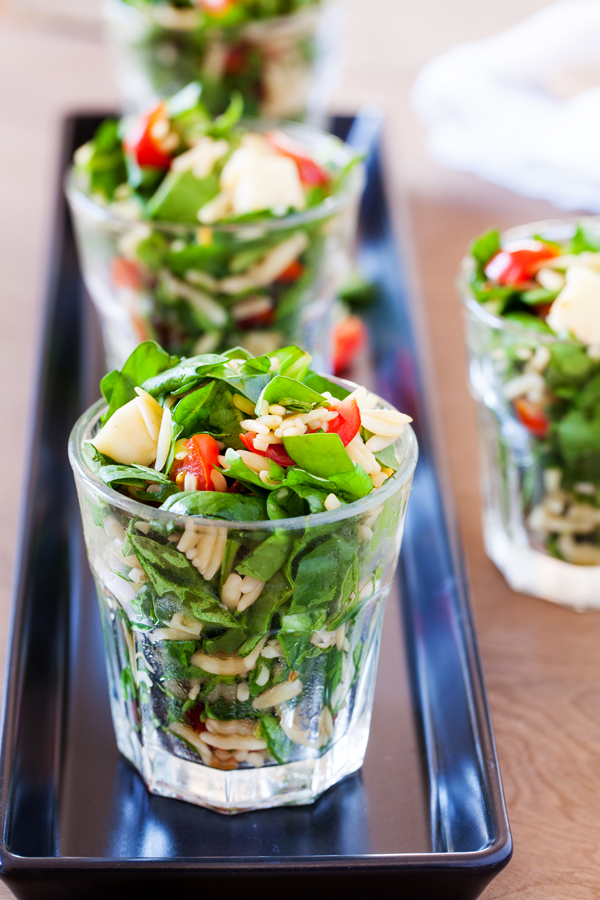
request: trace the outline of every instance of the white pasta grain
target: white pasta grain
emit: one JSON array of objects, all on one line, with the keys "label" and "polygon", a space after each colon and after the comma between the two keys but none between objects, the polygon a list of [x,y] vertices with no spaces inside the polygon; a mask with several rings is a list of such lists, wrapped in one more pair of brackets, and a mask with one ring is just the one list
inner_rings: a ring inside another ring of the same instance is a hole
[{"label": "white pasta grain", "polygon": [[244,593],[238,604],[237,609],[238,612],[242,612],[250,606],[257,600],[265,586],[266,582],[259,581],[256,587],[246,593]]},{"label": "white pasta grain", "polygon": [[187,472],[184,479],[184,491],[188,492],[192,492],[197,491],[198,487],[198,482],[197,478],[194,474]]},{"label": "white pasta grain", "polygon": [[157,449],[157,453],[154,468],[158,471],[162,471],[168,457],[171,444],[171,424],[172,416],[169,408],[165,408],[163,412],[158,438]]},{"label": "white pasta grain", "polygon": [[245,682],[240,682],[237,686],[236,696],[238,701],[242,702],[246,702],[249,698],[250,694],[248,683],[244,681]]},{"label": "white pasta grain", "polygon": [[215,541],[210,559],[205,569],[204,576],[207,580],[211,580],[221,566],[224,558],[227,542],[227,529],[223,527],[217,529],[217,536]]},{"label": "white pasta grain", "polygon": [[239,409],[243,412],[248,415],[253,415],[255,410],[255,406],[252,402],[242,395],[236,393],[233,395],[232,400],[234,406]]},{"label": "white pasta grain", "polygon": [[223,474],[214,468],[211,474],[211,480],[216,491],[221,492],[227,492],[228,488],[227,482]]},{"label": "white pasta grain", "polygon": [[204,577],[217,539],[218,532],[218,528],[206,528],[205,532],[201,537],[197,545],[198,549],[198,557],[194,560],[194,564]]},{"label": "white pasta grain", "polygon": [[255,472],[266,471],[270,471],[270,466],[269,461],[259,455],[246,450],[239,450],[238,453],[243,462],[251,469]]},{"label": "white pasta grain", "polygon": [[221,595],[221,599],[223,603],[228,609],[233,610],[237,608],[237,605],[241,597],[241,593],[242,577],[235,573],[231,573],[223,585]]},{"label": "white pasta grain", "polygon": [[269,675],[270,675],[268,667],[263,665],[260,670],[258,675],[255,680],[255,682],[258,686],[262,686],[266,685],[269,679]]},{"label": "white pasta grain", "polygon": [[326,498],[324,502],[325,510],[332,511],[340,507],[341,507],[341,502],[338,497],[334,493],[330,493]]}]

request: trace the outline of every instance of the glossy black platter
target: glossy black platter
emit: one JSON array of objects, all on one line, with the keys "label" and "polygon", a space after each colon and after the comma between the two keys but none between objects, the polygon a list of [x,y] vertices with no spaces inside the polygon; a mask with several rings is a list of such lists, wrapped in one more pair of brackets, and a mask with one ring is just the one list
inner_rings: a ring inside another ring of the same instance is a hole
[{"label": "glossy black platter", "polygon": [[[362,771],[326,793],[316,804],[226,817],[182,802],[151,796],[133,769],[117,752],[110,718],[100,626],[93,586],[84,556],[75,493],[66,453],[68,433],[78,414],[95,398],[102,363],[98,327],[82,285],[66,206],[59,194],[40,359],[38,396],[31,441],[30,478],[20,537],[5,704],[1,768],[1,876],[18,898],[53,900],[179,896],[192,891],[202,898],[239,890],[244,900],[263,900],[269,888],[284,892],[285,899],[334,896],[462,900],[476,899],[511,857],[511,840],[455,527],[443,500],[433,449],[411,307],[386,198],[377,120],[337,117],[331,125],[339,135],[369,149],[367,189],[361,212],[360,254],[362,270],[380,285],[380,298],[367,312],[372,352],[371,386],[415,418],[421,453],[407,520],[398,583],[388,602],[370,743]],[[80,114],[66,121],[62,162],[91,135],[100,117]]]}]

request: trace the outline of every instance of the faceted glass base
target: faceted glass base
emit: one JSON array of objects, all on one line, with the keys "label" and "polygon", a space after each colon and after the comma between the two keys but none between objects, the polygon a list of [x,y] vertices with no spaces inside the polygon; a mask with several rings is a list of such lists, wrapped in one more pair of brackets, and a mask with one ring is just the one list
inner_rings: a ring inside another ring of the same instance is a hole
[{"label": "faceted glass base", "polygon": [[484,541],[487,554],[503,574],[512,589],[582,611],[589,609],[600,609],[600,566],[575,566],[532,548],[528,542],[512,540],[498,519],[489,509],[483,518]]},{"label": "faceted glass base", "polygon": [[302,760],[282,765],[251,769],[223,771],[182,759],[166,751],[154,741],[142,746],[136,732],[122,712],[121,704],[113,703],[113,717],[119,750],[140,772],[148,789],[154,794],[186,801],[225,814],[232,814],[259,809],[287,805],[306,805],[314,802],[321,794],[344,778],[356,772],[362,765],[368,741],[371,712],[370,705],[350,731],[319,758]]}]

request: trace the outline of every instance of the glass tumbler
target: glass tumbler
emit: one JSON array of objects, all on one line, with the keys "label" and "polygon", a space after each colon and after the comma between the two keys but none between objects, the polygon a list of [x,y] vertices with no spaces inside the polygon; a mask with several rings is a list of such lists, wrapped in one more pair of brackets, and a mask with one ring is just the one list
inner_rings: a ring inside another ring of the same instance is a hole
[{"label": "glass tumbler", "polygon": [[[260,355],[293,343],[311,352],[315,369],[331,371],[329,334],[336,294],[349,269],[356,237],[358,207],[364,180],[363,166],[355,165],[339,192],[317,205],[298,213],[237,224],[217,224],[207,227],[127,218],[100,205],[79,189],[74,170],[67,175],[66,190],[73,219],[83,277],[100,317],[108,369],[120,368],[137,344],[153,338],[172,354],[189,356],[243,346],[253,355]],[[339,172],[353,158],[350,149],[338,139],[307,126],[275,122],[243,123],[252,130],[279,129],[310,149],[316,159],[332,159]],[[286,269],[298,262],[300,275],[288,280]]]},{"label": "glass tumbler", "polygon": [[[395,446],[401,463],[396,474],[365,498],[332,511],[299,518],[246,523],[178,516],[137,502],[107,487],[87,468],[85,443],[96,434],[104,407],[101,400],[80,418],[71,435],[69,451],[77,486],[90,565],[97,585],[106,653],[112,714],[118,747],[140,773],[150,791],[228,813],[291,804],[307,804],[362,765],[368,739],[384,605],[394,576],[417,452],[416,438],[408,425]],[[251,567],[259,597],[247,593],[247,608],[229,612],[226,582],[231,574],[243,575]]]},{"label": "glass tumbler", "polygon": [[[476,402],[480,438],[483,533],[487,555],[497,565],[513,589],[578,609],[600,608],[600,396],[594,388],[600,377],[600,363],[596,349],[549,334],[543,334],[490,313],[474,298],[469,286],[473,263],[469,257],[464,260],[458,282],[466,323],[470,389]],[[501,242],[537,235],[563,243],[573,235],[577,223],[552,221],[532,224],[505,232]],[[528,421],[527,402],[544,407],[544,421]],[[585,221],[600,234],[600,218]],[[590,395],[590,403],[583,409],[579,397]]]},{"label": "glass tumbler", "polygon": [[243,94],[246,115],[311,121],[315,124],[322,124],[331,94],[336,85],[339,68],[340,31],[343,27],[343,3],[339,0],[323,0],[285,16],[258,19],[239,25],[208,24],[204,13],[196,9],[179,9],[166,3],[150,4],[142,8],[120,0],[104,0],[105,21],[114,60],[123,109],[128,112],[141,112],[159,99],[171,96],[194,80],[203,84],[203,100],[213,114],[223,113],[234,90]]}]

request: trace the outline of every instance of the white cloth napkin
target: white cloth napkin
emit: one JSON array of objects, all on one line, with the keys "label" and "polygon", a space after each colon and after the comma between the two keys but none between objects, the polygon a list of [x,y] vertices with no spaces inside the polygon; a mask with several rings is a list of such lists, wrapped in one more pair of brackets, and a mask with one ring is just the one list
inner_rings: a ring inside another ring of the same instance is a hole
[{"label": "white cloth napkin", "polygon": [[427,64],[418,76],[411,99],[418,114],[429,127],[429,149],[435,159],[449,167],[465,171],[528,196],[545,199],[562,208],[600,212],[600,86],[584,91],[569,99],[559,100],[545,87],[554,73],[571,68],[597,65],[600,74],[600,0],[562,0],[494,38],[458,46]]}]

